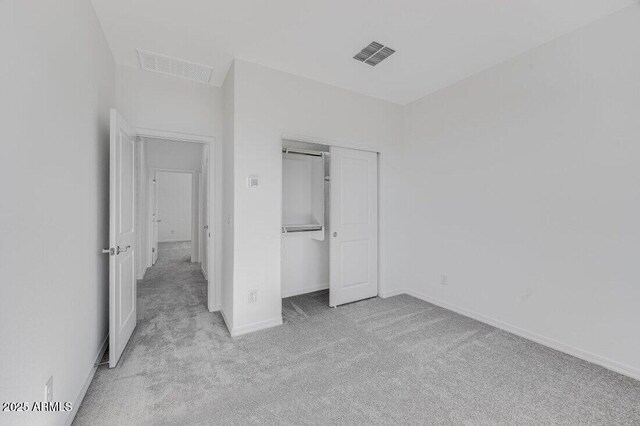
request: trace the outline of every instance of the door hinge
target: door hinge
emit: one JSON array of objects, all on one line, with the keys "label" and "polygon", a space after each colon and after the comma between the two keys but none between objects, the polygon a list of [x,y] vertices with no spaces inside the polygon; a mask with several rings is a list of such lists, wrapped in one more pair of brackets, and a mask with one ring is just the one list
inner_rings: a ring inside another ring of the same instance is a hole
[{"label": "door hinge", "polygon": [[113,248],[106,248],[101,250],[101,252],[104,254],[115,255],[115,249]]}]

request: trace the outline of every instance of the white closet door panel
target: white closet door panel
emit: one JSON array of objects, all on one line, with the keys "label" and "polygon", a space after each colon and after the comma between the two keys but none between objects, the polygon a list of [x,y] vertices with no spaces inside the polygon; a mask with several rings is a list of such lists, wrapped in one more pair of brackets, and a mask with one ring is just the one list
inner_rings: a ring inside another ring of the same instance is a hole
[{"label": "white closet door panel", "polygon": [[376,296],[378,292],[378,266],[377,157],[376,153],[343,148],[331,147],[330,180],[330,301],[331,307]]}]

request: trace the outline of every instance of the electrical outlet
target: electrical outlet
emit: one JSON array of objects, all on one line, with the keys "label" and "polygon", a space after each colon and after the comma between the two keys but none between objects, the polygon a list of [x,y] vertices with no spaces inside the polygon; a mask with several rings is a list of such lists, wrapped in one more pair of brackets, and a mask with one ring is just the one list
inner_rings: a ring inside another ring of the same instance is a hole
[{"label": "electrical outlet", "polygon": [[255,289],[251,290],[250,289],[248,296],[248,302],[251,303],[255,303],[257,300],[257,290]]},{"label": "electrical outlet", "polygon": [[444,274],[442,276],[441,274],[440,284],[443,286],[447,286],[448,284],[448,276]]},{"label": "electrical outlet", "polygon": [[53,376],[51,376],[48,380],[45,385],[45,393],[44,398],[45,396],[45,402],[52,402],[53,400]]}]

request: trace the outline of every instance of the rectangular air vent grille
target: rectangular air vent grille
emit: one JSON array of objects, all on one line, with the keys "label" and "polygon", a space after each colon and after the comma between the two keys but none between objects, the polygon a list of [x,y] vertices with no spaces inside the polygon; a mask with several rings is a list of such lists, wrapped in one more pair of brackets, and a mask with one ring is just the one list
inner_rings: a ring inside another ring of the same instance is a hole
[{"label": "rectangular air vent grille", "polygon": [[372,66],[375,66],[393,54],[395,50],[381,44],[377,42],[373,41],[369,45],[362,49],[359,53],[354,56],[354,59]]},{"label": "rectangular air vent grille", "polygon": [[212,68],[177,58],[137,49],[141,68],[148,71],[160,73],[203,83],[209,83],[213,72]]}]

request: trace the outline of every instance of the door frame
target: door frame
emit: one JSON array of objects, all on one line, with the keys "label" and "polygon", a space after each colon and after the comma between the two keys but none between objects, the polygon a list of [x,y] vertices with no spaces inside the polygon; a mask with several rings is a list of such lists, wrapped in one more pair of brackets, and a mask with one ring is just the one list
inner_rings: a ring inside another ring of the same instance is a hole
[{"label": "door frame", "polygon": [[[220,221],[221,215],[221,161],[222,157],[221,146],[214,136],[193,134],[157,129],[137,127],[135,132],[139,140],[152,143],[154,139],[159,140],[196,143],[209,146],[208,152],[209,172],[209,208],[208,215],[209,230],[211,236],[208,240],[209,244],[207,248],[208,261],[207,292],[207,307],[210,312],[219,311],[221,301],[221,287],[219,283],[221,278],[221,245],[222,225]],[[146,251],[147,242],[143,242]],[[206,204],[206,198],[202,201]]]},{"label": "door frame", "polygon": [[[384,223],[385,215],[382,204],[383,196],[383,172],[382,165],[383,153],[380,149],[367,144],[350,141],[340,140],[336,140],[283,131],[281,134],[281,141],[286,140],[329,146],[372,152],[377,154],[377,167],[378,219],[377,223],[378,239],[378,297],[384,298],[393,296],[400,293],[396,291],[386,292],[386,281],[384,273],[385,255],[383,242],[384,238]],[[279,187],[282,188],[282,181]]]},{"label": "door frame", "polygon": [[[145,259],[148,255],[148,261],[146,267],[152,267],[157,261],[157,226],[157,208],[158,204],[157,200],[158,196],[158,190],[155,184],[156,182],[157,174],[150,171],[149,175],[146,180],[148,184],[147,191],[147,203],[146,201],[148,216],[144,220],[147,225],[147,236],[145,248]],[[141,226],[141,231],[146,227]]]},{"label": "door frame", "polygon": [[[200,219],[203,219],[199,213],[201,204],[205,201],[200,199],[201,192],[198,186],[198,176],[199,172],[197,170],[189,169],[155,168],[148,168],[148,196],[147,205],[150,206],[152,202],[151,195],[151,191],[154,187],[153,176],[158,173],[170,173],[187,174],[191,175],[191,208],[190,212],[191,218],[191,240],[192,244],[190,257],[192,263],[198,262],[200,257],[199,248],[201,237],[199,233],[202,224]],[[152,217],[152,213],[149,208],[146,220],[149,224]],[[146,246],[147,255],[151,254],[148,246]],[[157,202],[157,199],[152,201]]]}]

